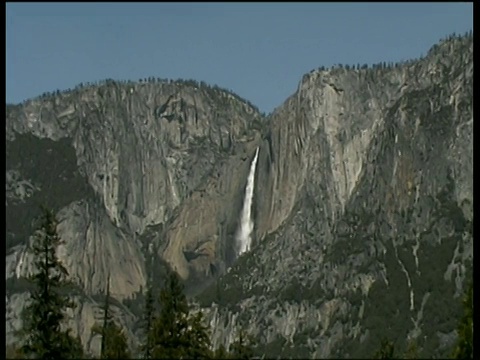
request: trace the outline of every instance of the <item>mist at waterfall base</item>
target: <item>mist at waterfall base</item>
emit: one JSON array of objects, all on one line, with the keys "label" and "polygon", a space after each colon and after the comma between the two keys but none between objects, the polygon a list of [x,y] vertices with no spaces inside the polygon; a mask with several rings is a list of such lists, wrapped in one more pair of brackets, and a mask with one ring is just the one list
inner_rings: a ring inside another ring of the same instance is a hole
[{"label": "mist at waterfall base", "polygon": [[257,148],[253,159],[251,165],[246,186],[244,202],[241,215],[240,224],[236,236],[236,242],[237,256],[239,256],[243,253],[250,250],[252,241],[251,236],[254,226],[254,224],[251,216],[254,190],[255,174],[256,166],[258,155],[258,148]]}]

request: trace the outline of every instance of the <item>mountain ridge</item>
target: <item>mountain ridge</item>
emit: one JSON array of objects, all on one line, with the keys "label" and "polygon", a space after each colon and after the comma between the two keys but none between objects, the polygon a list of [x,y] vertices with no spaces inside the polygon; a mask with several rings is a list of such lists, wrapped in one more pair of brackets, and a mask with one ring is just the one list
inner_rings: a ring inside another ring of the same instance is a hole
[{"label": "mountain ridge", "polygon": [[[450,332],[437,335],[428,328],[454,329],[450,320],[458,310],[452,304],[471,268],[473,207],[472,132],[472,37],[454,37],[432,47],[426,57],[401,66],[354,70],[337,67],[326,71],[316,70],[302,77],[296,92],[265,118],[253,106],[226,93],[172,83],[122,84],[107,82],[101,88],[28,102],[23,106],[7,107],[7,202],[7,212],[22,212],[53,178],[37,176],[33,170],[46,161],[27,154],[35,164],[27,165],[19,149],[36,147],[34,153],[57,154],[48,173],[57,175],[67,150],[70,173],[61,175],[67,179],[84,179],[85,189],[78,192],[80,197],[57,205],[61,220],[60,233],[67,241],[63,259],[88,298],[103,292],[106,270],[116,269],[117,278],[112,279],[112,295],[127,302],[135,301],[145,283],[151,258],[169,263],[189,284],[208,284],[223,276],[198,298],[214,331],[214,345],[227,344],[233,338],[238,324],[249,324],[249,331],[259,337],[265,353],[271,346],[280,356],[366,356],[375,343],[376,324],[384,324],[388,311],[397,307],[412,315],[411,323],[402,320],[393,335],[406,333],[417,339],[423,331],[429,337],[420,344],[426,353],[433,352],[441,338],[444,346],[453,338]],[[257,148],[259,149],[252,210],[254,225],[252,251],[236,259],[234,244],[250,163]],[[21,240],[6,234],[12,253],[7,256],[7,282],[30,270]],[[445,322],[433,325],[422,317],[440,303],[424,285],[428,281],[452,296],[440,305],[453,308],[439,317]],[[78,311],[74,323],[85,344],[90,342],[88,328],[93,310]],[[14,317],[23,298],[11,293],[10,298],[19,298],[7,309],[8,329],[18,326]],[[371,294],[393,293],[384,298],[387,308],[381,317],[372,310],[379,304]],[[136,316],[123,308],[122,322],[133,330]],[[37,139],[22,139],[22,133],[56,143],[37,145]],[[446,268],[443,278],[427,267]],[[228,297],[231,309],[225,307],[220,297]],[[95,308],[95,301],[87,301],[84,309]],[[61,138],[71,142],[55,149]],[[457,279],[452,287],[450,280],[454,271]],[[428,223],[428,232],[416,218]],[[404,294],[398,302],[393,294]],[[161,269],[155,270],[160,282]],[[45,199],[55,195],[46,191]],[[397,290],[388,290],[391,282]]]}]

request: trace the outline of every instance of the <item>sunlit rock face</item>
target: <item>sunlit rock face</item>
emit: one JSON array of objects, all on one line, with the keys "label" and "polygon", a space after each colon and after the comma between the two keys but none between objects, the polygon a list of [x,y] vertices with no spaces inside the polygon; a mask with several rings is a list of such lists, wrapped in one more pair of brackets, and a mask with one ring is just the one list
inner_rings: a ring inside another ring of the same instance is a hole
[{"label": "sunlit rock face", "polygon": [[212,327],[213,343],[229,345],[240,327],[245,327],[258,341],[257,353],[285,357],[370,357],[382,337],[396,339],[401,350],[407,339],[415,339],[423,355],[445,357],[455,336],[454,332],[466,279],[471,275],[473,252],[473,85],[472,36],[450,39],[433,47],[425,58],[399,65],[366,69],[338,68],[312,71],[301,79],[297,91],[265,119],[251,104],[226,91],[193,82],[103,83],[6,107],[6,167],[7,255],[6,268],[8,315],[7,340],[13,341],[12,330],[19,326],[17,315],[25,301],[23,277],[33,270],[26,248],[38,214],[36,204],[45,202],[57,212],[59,232],[66,243],[58,252],[77,285],[82,308],[73,315],[74,328],[92,353],[98,350],[98,341],[87,333],[110,273],[111,292],[117,301],[118,318],[128,327],[132,344],[138,343],[136,331],[147,274],[153,273],[156,286],[161,285],[166,264],[177,271]]},{"label": "sunlit rock face", "polygon": [[384,336],[394,340],[400,352],[405,350],[407,341],[414,339],[420,347],[421,356],[448,356],[455,334],[456,323],[461,313],[461,296],[468,278],[472,277],[473,241],[473,85],[472,38],[462,37],[446,41],[432,48],[426,57],[397,67],[362,70],[341,68],[312,72],[304,76],[295,93],[269,117],[269,126],[263,135],[258,158],[254,200],[254,244],[251,252],[240,258],[228,273],[199,297],[199,304],[207,311],[216,344],[228,344],[239,327],[246,326],[261,344],[257,350],[270,356],[327,358],[338,357],[371,358]]},{"label": "sunlit rock face", "polygon": [[59,249],[59,255],[78,286],[87,296],[103,295],[109,273],[112,295],[118,299],[132,299],[145,285],[147,274],[146,251],[149,247],[154,253],[156,263],[168,263],[185,279],[199,279],[204,282],[213,277],[211,267],[221,271],[234,261],[234,234],[238,224],[249,167],[246,161],[259,138],[263,118],[251,104],[226,91],[191,82],[158,82],[142,84],[126,84],[108,81],[102,84],[81,88],[58,95],[35,99],[24,104],[7,107],[6,133],[7,169],[6,175],[7,243],[6,282],[18,282],[32,271],[31,262],[25,248],[35,225],[34,219],[39,213],[38,204],[45,203],[56,211],[59,223],[58,230],[66,244]]}]

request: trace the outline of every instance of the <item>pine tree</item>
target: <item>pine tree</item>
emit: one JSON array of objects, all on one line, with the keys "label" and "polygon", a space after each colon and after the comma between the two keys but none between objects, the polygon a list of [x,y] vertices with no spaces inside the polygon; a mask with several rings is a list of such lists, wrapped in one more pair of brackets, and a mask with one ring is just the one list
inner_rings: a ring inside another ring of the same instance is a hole
[{"label": "pine tree", "polygon": [[215,359],[230,359],[230,355],[226,350],[224,345],[222,344],[213,352],[213,356],[211,356]]},{"label": "pine tree", "polygon": [[188,347],[185,336],[188,328],[188,315],[189,311],[188,304],[179,280],[176,274],[173,271],[169,276],[164,287],[160,293],[160,302],[161,308],[159,316],[155,319],[152,330],[154,343],[152,353],[153,358],[159,359],[164,358],[178,358],[185,357],[186,353],[185,349]]},{"label": "pine tree", "polygon": [[104,359],[105,357],[105,353],[106,333],[108,328],[108,324],[112,321],[112,317],[109,310],[110,300],[110,275],[108,275],[107,282],[107,287],[105,300],[104,307],[104,313],[102,330],[101,335],[102,335],[101,342],[101,358]]},{"label": "pine tree", "polygon": [[383,339],[381,343],[380,349],[375,353],[374,358],[375,359],[394,359],[394,344],[390,341],[386,339]]},{"label": "pine tree", "polygon": [[418,347],[415,340],[410,340],[408,342],[406,351],[403,357],[405,359],[418,359],[419,357],[418,351]]},{"label": "pine tree", "polygon": [[131,355],[128,348],[128,344],[127,337],[125,333],[122,328],[112,321],[108,325],[106,333],[106,337],[108,340],[106,344],[105,357],[107,359],[130,359]]},{"label": "pine tree", "polygon": [[155,320],[154,307],[153,294],[153,290],[150,282],[147,286],[146,296],[145,303],[145,319],[144,317],[145,325],[145,343],[141,345],[141,350],[143,354],[143,359],[151,359],[152,350],[153,344],[153,334],[152,330],[153,324]]},{"label": "pine tree", "polygon": [[189,311],[189,306],[186,297],[183,292],[183,287],[178,277],[175,272],[171,272],[168,277],[164,287],[160,293],[160,313],[154,320],[152,328],[152,357],[158,359],[169,358],[202,358],[210,356],[210,342],[207,330],[203,323],[203,317],[201,312],[194,316],[190,316]]},{"label": "pine tree", "polygon": [[128,347],[127,338],[121,327],[120,327],[113,321],[109,321],[105,327],[106,328],[100,327],[97,324],[92,327],[92,332],[95,333],[102,334],[105,341],[104,347],[101,355],[101,359],[127,359],[131,357]]},{"label": "pine tree", "polygon": [[22,311],[23,327],[18,334],[24,340],[20,351],[27,357],[33,357],[41,359],[68,359],[82,357],[83,353],[79,338],[72,337],[70,329],[62,330],[61,325],[66,319],[65,311],[69,308],[74,308],[74,303],[66,296],[59,292],[69,284],[67,271],[56,255],[56,249],[62,242],[57,232],[57,221],[52,211],[43,207],[43,215],[38,229],[35,233],[31,250],[34,256],[34,267],[37,271],[28,278],[35,285],[35,289],[31,291],[30,303]]},{"label": "pine tree", "polygon": [[232,358],[237,359],[249,359],[253,357],[253,351],[252,347],[254,346],[254,339],[250,336],[247,335],[244,329],[241,329],[236,340],[230,345],[230,354]]},{"label": "pine tree", "polygon": [[6,346],[6,359],[23,359],[26,357],[25,356],[22,351],[21,348],[19,348],[13,344],[10,344]]},{"label": "pine tree", "polygon": [[458,326],[458,337],[457,344],[452,354],[454,359],[473,359],[473,279],[470,284],[464,297],[463,303],[464,307],[464,314],[462,317]]},{"label": "pine tree", "polygon": [[202,359],[210,357],[210,339],[208,329],[204,323],[203,314],[200,310],[198,313],[193,316],[189,317],[189,329],[187,333],[187,341],[189,345],[187,349],[187,357],[193,359]]},{"label": "pine tree", "polygon": [[107,287],[103,312],[104,312],[103,319],[103,323],[101,327],[96,323],[92,328],[92,333],[101,335],[101,353],[100,355],[101,359],[126,359],[130,358],[130,354],[128,348],[127,338],[122,329],[114,321],[110,311],[110,276],[108,276]]}]

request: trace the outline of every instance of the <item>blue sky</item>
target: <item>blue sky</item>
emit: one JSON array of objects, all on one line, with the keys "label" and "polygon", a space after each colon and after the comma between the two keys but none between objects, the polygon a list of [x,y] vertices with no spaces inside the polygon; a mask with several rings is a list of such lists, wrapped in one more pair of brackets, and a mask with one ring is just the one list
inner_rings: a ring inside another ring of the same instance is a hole
[{"label": "blue sky", "polygon": [[270,112],[294,92],[303,74],[322,65],[388,62],[417,57],[423,54],[441,38],[453,32],[462,33],[473,28],[473,3],[59,3],[7,3],[6,20],[6,103],[16,103],[48,91],[71,88],[81,82],[95,81],[107,78],[136,80],[151,76],[166,78],[190,78],[230,89],[259,107],[261,111]]}]

